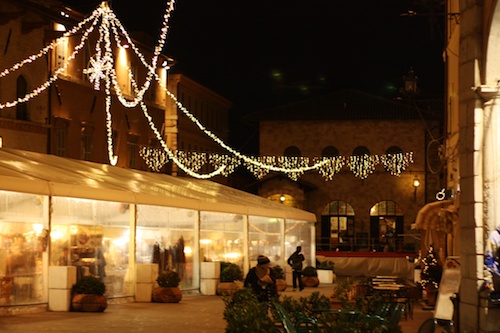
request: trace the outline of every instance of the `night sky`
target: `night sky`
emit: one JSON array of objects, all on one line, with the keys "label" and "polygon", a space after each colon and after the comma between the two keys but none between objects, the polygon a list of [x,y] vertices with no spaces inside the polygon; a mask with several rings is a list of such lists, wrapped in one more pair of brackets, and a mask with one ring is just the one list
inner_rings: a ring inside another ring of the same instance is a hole
[{"label": "night sky", "polygon": [[[443,8],[432,8],[431,4],[440,1],[422,0],[255,0],[177,0],[171,21],[164,53],[177,61],[176,69],[214,90],[230,100],[242,111],[250,111],[292,99],[296,99],[340,89],[353,88],[379,95],[388,95],[403,86],[403,78],[412,66],[419,78],[419,86],[425,94],[438,94],[443,92],[443,16],[431,15]],[[145,31],[157,37],[167,3],[157,0],[115,0],[109,3],[129,31]],[[89,10],[100,1],[76,0],[67,0],[76,9]],[[401,16],[409,10],[417,11],[418,16]]]},{"label": "night sky", "polygon": [[[437,0],[176,0],[170,23],[166,46],[163,53],[176,60],[173,71],[181,72],[234,102],[232,123],[241,115],[296,100],[324,94],[337,90],[351,88],[381,96],[392,98],[403,85],[403,78],[411,66],[418,77],[421,95],[427,98],[441,98],[444,90],[444,65],[442,56],[444,36],[444,8]],[[108,2],[129,31],[145,31],[154,37],[158,36],[167,3],[159,0],[115,0]],[[77,0],[66,0],[72,7],[85,13],[91,11],[101,1]],[[414,10],[418,15],[403,15]]]}]

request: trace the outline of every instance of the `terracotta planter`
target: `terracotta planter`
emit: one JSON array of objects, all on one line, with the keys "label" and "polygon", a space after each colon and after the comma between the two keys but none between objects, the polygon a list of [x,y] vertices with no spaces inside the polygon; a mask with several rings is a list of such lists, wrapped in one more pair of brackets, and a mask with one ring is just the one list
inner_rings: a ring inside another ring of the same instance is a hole
[{"label": "terracotta planter", "polygon": [[168,303],[178,303],[180,302],[182,298],[182,294],[181,290],[177,287],[158,287],[152,290],[152,298],[153,302]]},{"label": "terracotta planter", "polygon": [[301,277],[304,287],[317,287],[319,284],[319,278],[315,276],[303,276]]},{"label": "terracotta planter", "polygon": [[276,285],[277,291],[285,291],[287,287],[287,283],[286,280],[282,279],[277,279],[276,281]]},{"label": "terracotta planter", "polygon": [[107,307],[107,299],[104,295],[86,294],[75,294],[72,299],[72,311],[89,312],[103,312]]},{"label": "terracotta planter", "polygon": [[242,289],[242,287],[241,285],[234,282],[220,282],[217,287],[217,295],[231,295],[235,292]]}]

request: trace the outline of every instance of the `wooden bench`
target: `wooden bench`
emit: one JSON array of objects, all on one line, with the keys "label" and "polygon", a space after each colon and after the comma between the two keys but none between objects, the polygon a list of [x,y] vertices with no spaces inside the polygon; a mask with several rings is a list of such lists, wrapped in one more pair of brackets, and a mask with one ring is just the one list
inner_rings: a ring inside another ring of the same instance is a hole
[{"label": "wooden bench", "polygon": [[319,332],[318,323],[316,319],[312,317],[303,314],[299,314],[295,323],[291,320],[289,315],[283,306],[279,303],[273,301],[273,305],[276,311],[281,322],[283,328],[286,333],[312,333]]}]

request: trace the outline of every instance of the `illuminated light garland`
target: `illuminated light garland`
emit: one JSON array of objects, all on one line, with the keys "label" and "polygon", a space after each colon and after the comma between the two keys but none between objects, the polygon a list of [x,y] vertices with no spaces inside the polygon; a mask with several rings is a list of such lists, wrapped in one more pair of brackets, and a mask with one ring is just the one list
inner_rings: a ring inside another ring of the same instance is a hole
[{"label": "illuminated light garland", "polygon": [[200,174],[195,172],[184,165],[168,147],[162,137],[156,126],[153,121],[151,116],[148,114],[146,105],[141,101],[140,105],[144,115],[147,119],[151,129],[152,129],[157,139],[160,143],[169,159],[173,160],[180,169],[184,171],[189,175],[196,178],[203,179],[208,179],[220,174],[224,172],[225,166],[220,167],[214,171],[207,174]]},{"label": "illuminated light garland", "polygon": [[[66,60],[62,67],[58,68],[50,78],[44,83],[30,92],[26,93],[24,97],[19,97],[17,100],[4,103],[0,103],[0,109],[15,107],[17,104],[26,102],[35,97],[36,97],[46,90],[52,83],[56,81],[61,73],[65,72],[69,63],[75,58],[78,53],[84,46],[89,34],[92,32],[95,26],[98,22],[98,18],[96,18],[93,23],[83,34],[79,44],[75,47],[73,52]],[[30,62],[22,61],[10,68],[15,68],[16,70]],[[54,47],[60,42],[63,37],[50,44]],[[38,55],[42,54],[43,56],[43,51],[35,56],[29,56],[32,57],[39,58]],[[9,70],[5,70],[1,73],[10,73]],[[76,29],[70,30],[72,31]]]},{"label": "illuminated light garland", "polygon": [[324,161],[319,161],[310,166],[299,168],[294,168],[288,169],[275,164],[261,163],[258,159],[244,155],[232,148],[210,131],[192,114],[181,103],[163,84],[157,75],[156,78],[161,87],[165,90],[168,96],[176,103],[179,108],[197,127],[218,144],[236,157],[242,160],[248,166],[252,165],[252,172],[259,168],[266,170],[257,172],[260,173],[268,173],[271,171],[286,173],[303,173],[308,171],[315,170],[325,163]]},{"label": "illuminated light garland", "polygon": [[[378,164],[383,164],[386,170],[390,171],[391,175],[399,176],[404,170],[404,166],[414,162],[411,158],[412,153],[397,154],[353,156],[345,157],[342,156],[314,158],[314,160],[322,160],[321,167],[317,169],[320,175],[324,177],[327,181],[332,180],[347,164],[355,176],[359,178],[364,179],[374,172],[375,168]],[[208,164],[217,169],[225,165],[224,171],[220,174],[226,176],[232,173],[237,167],[241,165],[242,160],[234,156],[211,153],[212,154],[177,151],[173,153],[184,164],[191,167],[194,170],[200,170],[204,165]],[[169,160],[168,155],[160,149],[144,146],[139,151],[141,156],[145,159],[148,166],[153,170],[158,172]],[[258,163],[281,166],[287,165],[296,170],[299,159],[304,164],[309,158],[303,158],[279,156],[260,156],[258,157],[250,157]],[[269,174],[269,170],[264,168],[259,167],[254,164],[244,164],[247,168],[256,178],[261,179]],[[303,173],[296,173],[290,172],[286,174],[293,180],[298,180]],[[346,164],[346,160],[351,161]]]},{"label": "illuminated light garland", "polygon": [[413,152],[408,152],[410,153],[405,153],[387,154],[380,157],[383,164],[387,171],[389,171],[391,175],[398,176],[409,166],[409,164],[413,163]]},{"label": "illuminated light garland", "polygon": [[[128,33],[119,20],[114,16],[111,26],[114,38],[118,46],[121,47],[120,35],[117,30],[117,27],[125,38],[128,44],[131,48],[142,64],[149,70],[144,84],[140,90],[136,86],[134,89],[135,96],[133,101],[129,101],[125,98],[117,81],[116,75],[112,75],[113,84],[119,99],[123,106],[130,108],[136,107],[143,99],[145,92],[149,89],[152,79],[155,78],[159,80],[156,71],[158,59],[165,44],[168,30],[168,22],[172,12],[174,9],[174,1],[172,0],[169,5],[164,16],[163,26],[156,47],[155,47],[152,59],[152,65],[149,65],[144,56],[137,47],[130,37]],[[133,80],[133,74],[129,67],[128,69],[129,79]]]},{"label": "illuminated light garland", "polygon": [[222,166],[226,166],[221,174],[221,175],[226,176],[226,177],[235,171],[236,168],[241,165],[241,161],[240,159],[236,159],[228,155],[222,155],[215,153],[213,153],[209,155],[209,161],[212,166],[216,169],[218,169],[222,167]]},{"label": "illuminated light garland", "polygon": [[327,181],[333,180],[334,176],[341,171],[345,164],[345,158],[342,156],[337,156],[333,157],[329,157],[331,158],[323,157],[322,160],[328,163],[321,164],[323,165],[318,169],[318,171],[322,177],[323,176]]},{"label": "illuminated light garland", "polygon": [[[250,222],[249,226],[259,232],[265,234],[269,236],[278,236],[282,235],[280,233],[276,233],[268,232],[262,229],[251,223]],[[298,223],[296,223],[284,231],[284,234],[286,234],[290,232],[301,224]]]},{"label": "illuminated light garland", "polygon": [[162,167],[168,163],[169,159],[166,153],[162,150],[156,148],[143,146],[139,152],[140,156],[144,159],[148,167],[152,170],[156,172],[160,172]]},{"label": "illuminated light garland", "polygon": [[361,179],[365,179],[371,174],[375,171],[376,166],[380,163],[380,159],[378,155],[365,155],[360,156],[354,155],[349,157],[347,164],[348,166],[355,176]]},{"label": "illuminated light garland", "polygon": [[[109,160],[112,165],[116,165],[118,157],[113,152],[113,139],[111,105],[111,89],[113,88],[120,103],[124,106],[130,108],[140,105],[149,125],[162,147],[162,151],[156,148],[142,148],[140,153],[151,170],[159,171],[170,159],[190,176],[205,179],[218,175],[227,176],[243,163],[257,178],[262,178],[271,171],[284,173],[293,180],[300,178],[305,172],[316,170],[329,181],[347,164],[355,176],[363,179],[373,172],[376,167],[381,161],[392,175],[399,175],[413,162],[412,153],[376,156],[319,158],[312,159],[313,164],[309,165],[310,159],[303,157],[268,156],[256,157],[244,155],[232,148],[210,131],[193,115],[187,110],[167,88],[156,73],[158,59],[165,44],[169,19],[175,2],[171,0],[164,16],[163,26],[150,65],[133,42],[125,29],[105,1],[86,19],[35,55],[31,56],[0,73],[1,78],[38,59],[52,50],[66,38],[75,35],[88,23],[93,22],[82,35],[80,42],[61,67],[42,85],[17,100],[0,104],[0,109],[13,107],[19,103],[23,103],[37,96],[49,87],[67,67],[83,47],[99,21],[99,38],[96,44],[96,54],[90,61],[89,67],[83,70],[96,90],[100,90],[100,82],[105,81],[107,141]],[[168,96],[176,103],[179,108],[199,129],[233,156],[216,154],[175,152],[168,148],[156,126],[143,101],[144,94],[149,88],[153,78],[158,82]],[[123,46],[121,40],[123,36],[140,61],[149,70],[146,79],[140,89],[135,81],[131,69],[127,68],[135,97],[130,101],[124,95],[119,84],[114,66],[113,50],[111,46],[111,34],[119,48]],[[208,162],[216,170],[206,174],[196,173]]]},{"label": "illuminated light garland", "polygon": [[99,10],[94,10],[94,12],[87,18],[82,21],[76,26],[70,30],[66,32],[61,36],[47,46],[42,49],[39,53],[35,55],[31,55],[27,58],[0,72],[0,78],[4,77],[21,68],[25,65],[31,63],[36,60],[47,54],[49,51],[54,49],[57,45],[65,40],[65,38],[69,37],[75,34],[81,30],[84,25],[93,20],[92,27],[86,30],[93,29],[93,28],[97,22],[96,18],[101,15]]},{"label": "illuminated light garland", "polygon": [[198,172],[207,162],[207,154],[205,153],[189,152],[180,151],[176,151],[176,156],[181,163],[185,165],[195,172]]}]

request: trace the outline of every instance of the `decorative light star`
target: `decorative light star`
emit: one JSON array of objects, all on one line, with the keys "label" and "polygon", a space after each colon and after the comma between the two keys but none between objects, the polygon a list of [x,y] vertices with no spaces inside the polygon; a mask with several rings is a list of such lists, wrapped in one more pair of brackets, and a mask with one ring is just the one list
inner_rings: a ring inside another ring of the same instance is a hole
[{"label": "decorative light star", "polygon": [[112,68],[112,60],[110,60],[108,56],[103,57],[98,57],[100,58],[92,57],[90,60],[88,68],[83,70],[83,73],[89,75],[88,79],[94,86],[94,90],[100,90],[100,81],[106,79],[106,75]]}]

